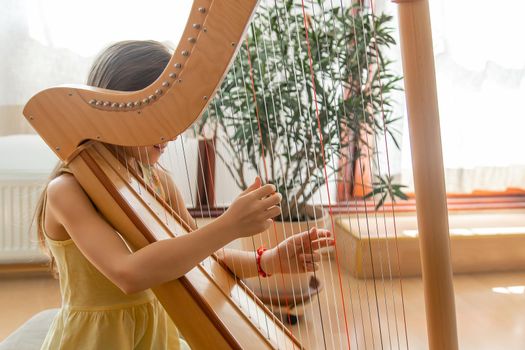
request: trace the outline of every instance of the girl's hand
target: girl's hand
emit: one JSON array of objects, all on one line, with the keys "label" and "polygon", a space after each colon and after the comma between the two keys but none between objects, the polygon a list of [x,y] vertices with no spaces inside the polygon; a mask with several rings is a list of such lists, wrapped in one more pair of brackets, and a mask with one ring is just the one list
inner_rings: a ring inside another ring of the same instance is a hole
[{"label": "girl's hand", "polygon": [[315,251],[322,247],[334,246],[334,241],[329,231],[324,229],[318,229],[314,227],[310,231],[306,231],[292,236],[280,243],[275,247],[264,252],[261,257],[261,267],[265,272],[270,274],[279,273],[299,273],[310,272],[318,269],[318,261],[320,261],[320,254]]},{"label": "girl's hand", "polygon": [[250,236],[265,231],[272,224],[272,219],[280,214],[280,209],[278,205],[281,201],[282,197],[279,193],[275,193],[276,189],[274,185],[269,184],[261,186],[262,183],[260,177],[256,177],[254,183],[238,196],[223,215],[219,218],[226,227],[226,231],[233,234],[233,239]]}]

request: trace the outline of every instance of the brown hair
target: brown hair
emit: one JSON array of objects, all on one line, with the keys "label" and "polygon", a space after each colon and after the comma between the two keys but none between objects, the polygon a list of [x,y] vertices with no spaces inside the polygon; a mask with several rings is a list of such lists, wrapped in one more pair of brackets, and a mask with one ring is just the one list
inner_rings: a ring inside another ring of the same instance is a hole
[{"label": "brown hair", "polygon": [[[167,65],[172,55],[169,47],[156,41],[123,41],[112,44],[101,52],[95,60],[89,72],[87,85],[113,90],[126,91],[134,91],[143,89],[153,83],[161,74]],[[52,172],[37,204],[33,222],[36,221],[39,246],[51,258],[50,267],[55,273],[54,259],[45,242],[43,216],[47,185],[50,181],[63,173],[65,165],[63,162],[59,162]]]}]

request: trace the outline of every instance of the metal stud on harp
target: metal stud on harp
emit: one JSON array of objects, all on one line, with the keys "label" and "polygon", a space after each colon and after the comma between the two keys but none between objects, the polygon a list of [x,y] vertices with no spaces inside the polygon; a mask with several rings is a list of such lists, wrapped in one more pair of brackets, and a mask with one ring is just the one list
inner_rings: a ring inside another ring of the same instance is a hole
[{"label": "metal stud on harp", "polygon": [[[126,239],[134,250],[157,241],[191,231],[191,227],[180,217],[176,208],[185,204],[166,201],[137,175],[124,166],[104,144],[138,147],[162,143],[177,137],[201,115],[223,107],[222,92],[215,93],[241,45],[247,44],[244,34],[259,1],[252,0],[239,1],[195,0],[180,42],[165,70],[155,82],[143,90],[125,93],[79,86],[57,87],[42,91],[33,97],[24,109],[24,115],[60,158],[67,163],[84,189],[94,201],[100,211]],[[348,296],[353,287],[343,284],[339,272],[340,260],[349,257],[336,255],[321,261],[323,273],[330,270],[333,274],[323,279],[323,290],[311,285],[299,294],[294,287],[304,288],[286,274],[278,274],[274,281],[293,288],[291,294],[283,294],[281,289],[272,289],[266,281],[258,280],[259,290],[252,291],[214,256],[189,272],[186,276],[153,289],[155,294],[193,349],[303,349],[360,348],[359,338],[369,324],[357,324],[353,309],[359,301]],[[446,231],[446,206],[429,203],[420,198],[422,222],[434,225],[439,220],[439,233],[422,244],[425,283],[428,287],[438,280],[445,290],[437,294],[427,288],[429,343],[432,349],[456,349],[457,344]],[[401,1],[399,6],[406,67],[426,67],[421,71],[405,70],[407,104],[411,120],[418,120],[421,113],[437,118],[437,109],[429,111],[418,104],[418,100],[435,101],[435,91],[432,86],[419,86],[419,82],[432,82],[433,62],[413,61],[423,57],[431,57],[427,0]],[[255,92],[255,84],[265,84],[264,74],[281,75],[271,65],[252,67],[252,55],[270,55],[273,61],[279,59],[279,47],[256,46],[256,52],[244,51],[236,58],[243,61],[233,73],[235,84],[247,84],[244,89],[254,94],[239,97],[237,104],[249,106],[257,121],[253,130],[244,130],[262,154],[254,156],[256,170],[265,180],[269,180],[266,161],[279,162],[273,155],[273,140],[260,140],[264,129],[272,122],[264,112],[272,108],[279,95],[262,97]],[[312,54],[308,36],[309,16],[316,16],[303,8],[302,16],[287,12],[282,19],[288,27],[305,25],[304,37],[290,37],[286,39],[300,41],[302,58],[307,58],[310,71],[298,71],[287,79],[303,79],[305,86],[316,87],[312,61],[320,58]],[[425,197],[425,192],[432,192],[431,198],[444,198],[440,192],[440,159],[438,154],[433,154],[431,167],[422,159],[428,155],[414,154],[425,180],[416,181],[418,195]],[[416,149],[440,149],[439,138],[433,125],[418,127]],[[288,310],[295,309],[300,298],[311,298],[310,303],[303,305],[309,310],[296,326],[287,325],[290,320],[282,310],[270,310],[267,305],[285,305]],[[370,348],[382,346],[388,335],[380,333],[392,323],[388,322],[370,331],[373,344]],[[298,181],[308,169],[301,170],[289,181]],[[308,117],[311,124],[317,125],[315,109]],[[68,135],[60,134],[55,126],[58,122]],[[416,31],[421,34],[417,39],[405,34]],[[404,338],[402,332],[389,338]],[[432,221],[425,218],[427,212],[433,216]],[[316,137],[314,129],[306,137]],[[370,326],[375,315],[369,313]],[[344,248],[336,245],[335,254]],[[230,113],[231,109],[223,108],[222,113]],[[429,248],[429,241],[439,244]],[[429,227],[427,232],[435,232],[434,227]],[[328,150],[330,140],[324,140]]]}]

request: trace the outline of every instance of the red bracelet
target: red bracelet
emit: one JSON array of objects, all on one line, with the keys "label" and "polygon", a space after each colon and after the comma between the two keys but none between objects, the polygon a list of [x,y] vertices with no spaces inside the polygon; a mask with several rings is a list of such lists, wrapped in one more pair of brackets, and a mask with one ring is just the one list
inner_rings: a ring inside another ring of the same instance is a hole
[{"label": "red bracelet", "polygon": [[257,268],[258,272],[261,277],[269,277],[272,275],[267,273],[262,269],[261,264],[261,260],[262,254],[268,249],[266,249],[262,246],[258,248],[256,252],[257,253],[256,260]]}]

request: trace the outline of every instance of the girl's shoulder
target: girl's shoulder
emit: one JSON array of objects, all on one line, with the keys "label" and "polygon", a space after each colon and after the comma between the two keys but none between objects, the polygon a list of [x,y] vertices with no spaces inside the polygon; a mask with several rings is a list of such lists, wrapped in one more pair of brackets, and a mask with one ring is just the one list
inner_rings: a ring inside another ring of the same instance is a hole
[{"label": "girl's shoulder", "polygon": [[75,197],[77,186],[80,187],[77,181],[73,175],[69,173],[64,173],[59,175],[50,181],[46,189],[44,211],[44,215],[43,226],[47,236],[53,240],[60,241],[64,241],[71,238],[63,226],[63,225],[57,214],[57,210],[61,212],[65,211],[62,207],[69,206],[71,202],[76,202]]},{"label": "girl's shoulder", "polygon": [[47,186],[46,191],[48,201],[56,199],[59,197],[68,196],[68,195],[76,193],[78,188],[81,188],[80,185],[76,179],[73,174],[65,172],[52,179]]},{"label": "girl's shoulder", "polygon": [[80,206],[92,205],[91,201],[73,174],[69,173],[62,173],[50,181],[46,189],[47,204],[51,206],[53,209],[57,209],[60,211],[69,211],[73,208],[77,208]]}]

